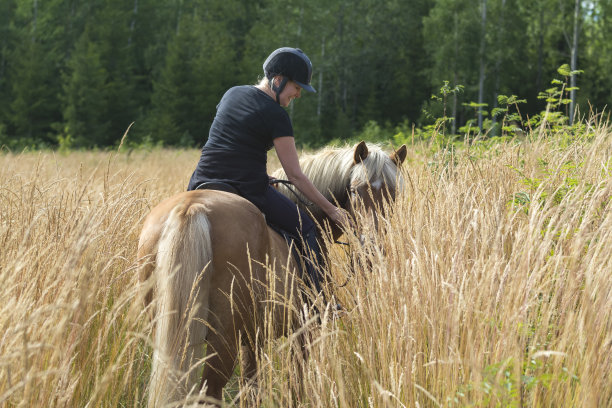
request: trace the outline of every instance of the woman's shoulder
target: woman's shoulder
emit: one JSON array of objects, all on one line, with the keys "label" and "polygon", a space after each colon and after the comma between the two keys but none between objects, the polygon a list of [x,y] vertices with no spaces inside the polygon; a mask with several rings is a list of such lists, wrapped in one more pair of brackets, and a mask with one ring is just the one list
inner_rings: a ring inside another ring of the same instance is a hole
[{"label": "woman's shoulder", "polygon": [[225,94],[226,96],[241,95],[257,95],[258,91],[256,87],[249,85],[239,85],[237,86],[231,87],[231,88],[227,90]]},{"label": "woman's shoulder", "polygon": [[235,86],[226,91],[226,92],[221,101],[233,105],[247,105],[254,109],[258,110],[278,112],[286,113],[285,110],[268,95],[263,91],[252,85],[238,85],[240,86]]},{"label": "woman's shoulder", "polygon": [[259,90],[255,87],[250,85],[240,85],[232,87],[226,91],[222,98],[221,103],[237,104],[241,104],[245,103],[249,104],[258,103],[258,104],[267,103],[266,98],[270,99],[266,94]]}]

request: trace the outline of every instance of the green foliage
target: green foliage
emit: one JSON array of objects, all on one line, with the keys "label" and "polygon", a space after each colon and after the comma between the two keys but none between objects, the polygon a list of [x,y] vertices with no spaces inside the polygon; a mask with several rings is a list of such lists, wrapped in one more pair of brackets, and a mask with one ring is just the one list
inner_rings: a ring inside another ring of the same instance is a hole
[{"label": "green foliage", "polygon": [[[136,144],[147,137],[166,145],[200,146],[205,140],[221,95],[231,86],[254,82],[262,74],[261,63],[275,47],[290,45],[304,49],[314,62],[313,84],[319,93],[306,95],[289,109],[299,144],[313,146],[356,138],[358,134],[375,139],[420,140],[457,139],[455,133],[471,137],[515,137],[540,126],[560,129],[567,125],[569,93],[568,79],[583,72],[564,65],[570,52],[564,40],[573,26],[573,7],[551,0],[507,0],[487,4],[488,18],[483,26],[476,3],[465,0],[387,1],[382,8],[376,0],[349,1],[241,0],[121,1],[69,2],[65,0],[6,0],[0,3],[0,120],[7,143],[16,146],[58,146],[68,128],[73,147],[115,146],[129,123],[137,122],[130,136]],[[612,22],[612,3],[608,0],[594,4],[581,14],[579,60],[586,71],[581,77],[578,101],[584,111],[589,101],[596,111],[612,104]],[[482,105],[473,103],[478,93],[481,38],[485,45]],[[545,80],[557,72],[561,78],[538,96]],[[484,110],[485,115],[481,136],[474,117]],[[405,131],[394,131],[405,123],[411,123]],[[460,89],[449,84],[466,84]],[[436,89],[433,100],[427,97]]]},{"label": "green foliage", "polygon": [[50,125],[59,118],[56,110],[58,93],[56,88],[58,84],[54,82],[54,78],[57,74],[56,65],[58,55],[47,51],[45,45],[35,40],[23,42],[16,51],[13,62],[11,75],[12,81],[12,100],[10,104],[10,122],[16,135],[27,140],[49,142]]},{"label": "green foliage", "polygon": [[176,35],[170,39],[167,50],[165,64],[158,80],[154,82],[154,89],[152,97],[153,109],[148,122],[149,134],[164,144],[191,147],[206,140],[209,127],[215,114],[216,105],[227,88],[232,85],[236,75],[235,66],[236,53],[225,22],[219,22],[214,13],[220,11],[212,8],[208,12],[213,15],[200,14],[197,7],[192,10],[183,10],[178,25]]},{"label": "green foliage", "polygon": [[526,190],[515,193],[509,203],[514,208],[522,210],[525,214],[529,214],[531,203],[536,202],[541,206],[546,204],[549,199],[551,205],[560,205],[568,194],[576,190],[579,186],[584,185],[584,194],[591,194],[592,186],[589,182],[581,179],[580,174],[580,170],[585,163],[577,163],[570,160],[560,165],[554,163],[555,168],[551,168],[549,163],[543,159],[538,160],[538,169],[537,176],[528,176],[520,169],[510,165],[507,166],[521,177],[519,182],[526,187]]},{"label": "green foliage", "polygon": [[554,79],[550,82],[553,86],[538,94],[538,99],[546,101],[546,109],[539,114],[531,118],[529,124],[535,127],[544,126],[549,126],[555,131],[570,130],[566,125],[569,123],[569,117],[568,106],[571,102],[569,95],[571,91],[580,89],[576,87],[568,87],[567,84],[570,77],[581,74],[583,70],[570,71],[569,65],[564,64],[556,70],[564,77],[564,80]]},{"label": "green foliage", "polygon": [[504,95],[498,95],[497,100],[498,106],[493,108],[490,112],[482,108],[488,108],[488,104],[475,102],[463,103],[464,106],[474,109],[474,118],[467,120],[466,124],[458,129],[460,133],[475,137],[480,134],[480,130],[477,126],[477,117],[479,110],[486,119],[483,122],[483,132],[489,136],[498,135],[503,138],[512,137],[523,135],[523,119],[520,112],[519,104],[527,103],[525,99],[520,99],[515,95],[508,96]]},{"label": "green foliage", "polygon": [[68,64],[68,70],[64,76],[64,116],[65,122],[64,131],[57,136],[61,148],[64,141],[71,140],[70,146],[79,147],[90,147],[94,145],[105,145],[110,132],[110,124],[105,114],[106,106],[109,102],[107,84],[109,80],[109,74],[103,65],[101,51],[95,42],[91,41],[86,32],[78,41],[73,56]]},{"label": "green foliage", "polygon": [[387,139],[387,132],[384,132],[380,125],[374,121],[368,121],[363,128],[356,138],[356,139],[363,140],[367,142],[378,143],[376,142],[381,142]]},{"label": "green foliage", "polygon": [[74,140],[72,136],[69,132],[69,130],[67,126],[62,133],[58,134],[57,139],[58,137],[58,148],[59,152],[64,153],[66,153],[70,151],[75,145]]},{"label": "green foliage", "polygon": [[[524,99],[520,99],[515,95],[508,96],[504,95],[499,95],[498,98],[499,107],[492,110],[492,116],[497,119],[502,118],[501,128],[502,132],[502,136],[508,135],[512,137],[524,134],[523,133],[522,127],[523,125],[523,119],[520,112],[519,104],[524,104],[528,101]],[[514,106],[515,112],[510,111]]]},{"label": "green foliage", "polygon": [[[577,385],[579,378],[565,367],[559,372],[549,360],[527,356],[524,360],[517,363],[515,358],[511,357],[501,361],[487,365],[482,371],[482,380],[478,382],[471,382],[459,386],[452,397],[447,398],[447,407],[474,406],[519,407],[528,405],[527,396],[538,390],[551,390],[556,384],[570,382]],[[480,399],[476,399],[475,395],[481,395]]]},{"label": "green foliage", "polygon": [[[455,118],[447,116],[447,106],[449,97],[461,93],[464,89],[464,85],[456,85],[452,88],[449,84],[449,81],[445,80],[437,95],[432,95],[431,99],[439,103],[442,108],[442,115],[436,118],[435,119],[433,125],[425,126],[425,129],[429,129],[436,133],[442,133],[442,135],[446,135],[448,125],[455,120]],[[433,116],[426,111],[424,112],[428,117],[433,118]]]}]

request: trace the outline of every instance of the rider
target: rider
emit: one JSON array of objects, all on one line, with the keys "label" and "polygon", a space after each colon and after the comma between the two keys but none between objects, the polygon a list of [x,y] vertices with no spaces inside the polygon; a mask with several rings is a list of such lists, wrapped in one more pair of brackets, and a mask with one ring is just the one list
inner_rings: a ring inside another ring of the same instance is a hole
[{"label": "rider", "polygon": [[[291,119],[283,107],[288,107],[292,100],[301,96],[301,91],[317,92],[311,85],[312,65],[305,53],[297,48],[282,47],[272,52],[263,64],[265,77],[255,86],[246,85],[233,87],[226,92],[217,107],[217,112],[210,130],[208,140],[203,148],[199,162],[189,182],[188,190],[194,190],[208,182],[222,182],[230,185],[262,211],[268,223],[276,226],[292,235],[303,238],[309,250],[313,251],[320,263],[320,249],[316,239],[316,226],[311,218],[286,197],[270,186],[266,169],[267,151],[274,147],[281,164],[290,182],[308,199],[323,210],[331,220],[343,226],[348,222],[345,213],[325,198],[302,172],[298,158]],[[320,274],[317,268],[307,262],[307,272],[316,290],[320,292]]]}]

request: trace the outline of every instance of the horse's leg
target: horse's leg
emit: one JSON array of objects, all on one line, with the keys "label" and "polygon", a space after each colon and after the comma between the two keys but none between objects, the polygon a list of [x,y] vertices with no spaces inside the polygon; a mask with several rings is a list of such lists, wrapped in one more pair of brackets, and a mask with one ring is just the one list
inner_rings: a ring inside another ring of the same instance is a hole
[{"label": "horse's leg", "polygon": [[222,331],[214,334],[210,331],[207,342],[207,354],[200,385],[200,392],[205,393],[207,397],[211,397],[218,401],[222,401],[223,397],[222,391],[232,375],[236,361],[238,352],[234,334]]},{"label": "horse's leg", "polygon": [[207,337],[207,346],[205,362],[200,385],[200,392],[218,401],[222,401],[223,395],[222,391],[232,375],[238,358],[240,343],[240,330],[242,329],[244,312],[240,295],[242,287],[234,277],[231,268],[223,268],[222,264],[226,258],[220,254],[214,265],[215,270],[219,271],[213,279],[217,289],[210,293],[210,310],[208,322],[210,326]]},{"label": "horse's leg", "polygon": [[254,351],[252,346],[248,344],[245,344],[241,346],[240,356],[241,368],[241,375],[244,381],[244,385],[254,378],[257,372],[257,364],[255,351]]},{"label": "horse's leg", "polygon": [[[155,255],[157,242],[158,242],[160,233],[159,232],[153,236],[149,236],[144,234],[145,236],[141,238],[137,254],[138,274],[139,282],[142,284],[148,283],[155,270]],[[153,297],[153,282],[151,282],[150,287],[147,287],[143,299],[143,306],[146,307],[151,304]]]},{"label": "horse's leg", "polygon": [[[254,349],[257,343],[256,339],[254,302],[255,290],[250,282],[239,271],[249,270],[248,259],[238,261],[236,266],[224,270],[220,264],[225,258],[221,255],[215,264],[215,270],[224,271],[217,275],[215,281],[223,290],[212,291],[210,299],[210,327],[207,338],[207,354],[201,382],[207,396],[220,400],[223,396],[222,391],[232,375],[239,357],[241,361],[241,375],[240,386],[244,391],[246,383],[256,375],[257,371],[256,355]],[[258,268],[254,266],[253,270],[259,272]]]},{"label": "horse's leg", "polygon": [[[146,256],[144,257],[139,257],[138,263],[139,265],[139,279],[140,283],[144,284],[148,282],[154,271],[155,267],[154,260],[151,260],[152,256]],[[142,299],[144,308],[150,305],[152,301],[153,297],[153,288],[151,284],[151,287],[147,288],[145,293]]]},{"label": "horse's leg", "polygon": [[240,382],[240,406],[260,406],[259,401],[255,402],[258,397],[256,376],[258,367],[257,365],[256,354],[251,344],[248,344],[248,341],[243,341],[243,344],[240,349],[240,367],[241,371]]}]

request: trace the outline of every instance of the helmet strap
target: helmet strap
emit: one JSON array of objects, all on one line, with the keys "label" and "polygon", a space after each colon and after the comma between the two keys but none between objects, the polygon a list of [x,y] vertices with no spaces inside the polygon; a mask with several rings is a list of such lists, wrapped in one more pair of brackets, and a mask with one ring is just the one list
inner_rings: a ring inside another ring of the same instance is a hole
[{"label": "helmet strap", "polygon": [[280,105],[280,93],[282,92],[286,85],[288,81],[288,77],[283,77],[283,78],[279,86],[276,86],[274,82],[274,77],[268,79],[268,82],[269,86],[275,94],[276,96],[276,100]]}]

